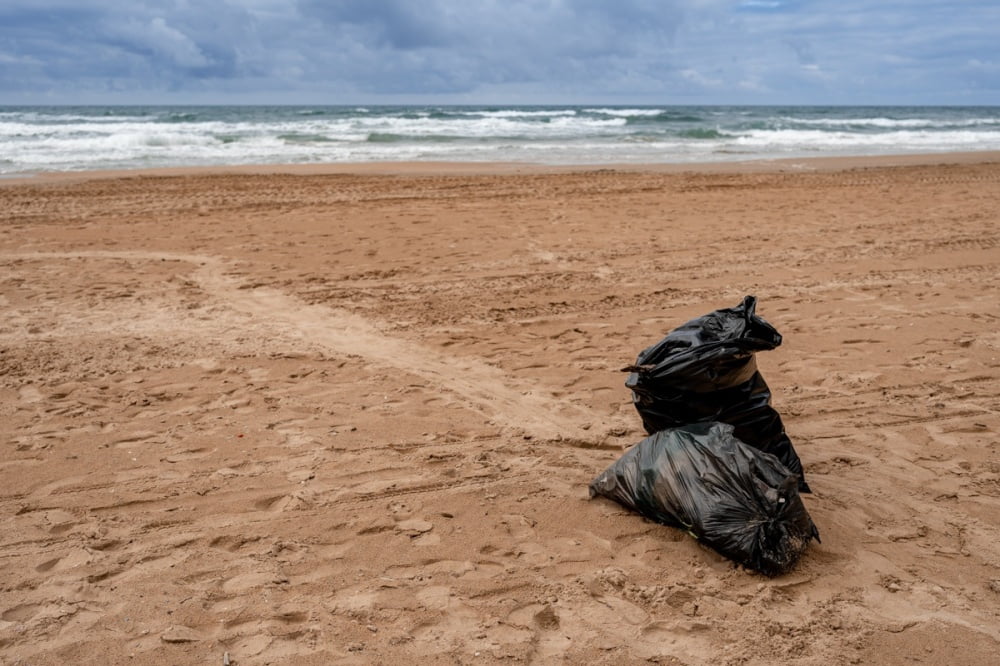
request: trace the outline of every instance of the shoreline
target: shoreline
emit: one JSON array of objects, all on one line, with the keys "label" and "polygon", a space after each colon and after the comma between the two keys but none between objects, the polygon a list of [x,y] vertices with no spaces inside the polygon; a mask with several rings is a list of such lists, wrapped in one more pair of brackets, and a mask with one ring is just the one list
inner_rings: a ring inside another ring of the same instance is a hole
[{"label": "shoreline", "polygon": [[324,175],[417,176],[477,176],[588,173],[601,172],[638,173],[813,173],[863,169],[920,166],[985,164],[1000,162],[1000,151],[969,151],[823,157],[759,159],[741,161],[676,163],[617,163],[552,165],[524,162],[401,161],[298,164],[259,164],[163,167],[153,168],[0,174],[0,187],[8,185],[71,182],[102,179],[220,175],[246,175],[277,174],[311,176]]}]

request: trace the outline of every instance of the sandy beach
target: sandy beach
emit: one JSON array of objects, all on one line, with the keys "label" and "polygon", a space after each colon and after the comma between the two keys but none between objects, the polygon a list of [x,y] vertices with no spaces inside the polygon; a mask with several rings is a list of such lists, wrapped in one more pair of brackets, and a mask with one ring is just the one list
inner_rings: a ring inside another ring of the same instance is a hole
[{"label": "sandy beach", "polygon": [[[995,664],[1000,639],[1000,154],[982,154],[648,168],[550,169],[517,165],[399,165],[179,170],[0,180],[0,664],[48,664],[267,664],[681,664],[689,666]],[[757,358],[813,490],[803,501],[822,534],[790,575],[770,579],[735,566],[683,532],[658,525],[587,493],[587,483],[645,435],[620,370],[672,328],[698,315],[738,304],[747,293],[759,297],[758,312],[784,335],[784,345]]]}]

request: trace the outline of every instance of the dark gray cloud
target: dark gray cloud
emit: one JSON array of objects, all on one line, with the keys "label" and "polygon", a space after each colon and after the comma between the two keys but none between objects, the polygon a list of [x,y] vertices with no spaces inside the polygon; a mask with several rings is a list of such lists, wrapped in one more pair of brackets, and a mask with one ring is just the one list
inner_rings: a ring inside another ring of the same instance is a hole
[{"label": "dark gray cloud", "polygon": [[419,3],[398,1],[381,3],[358,1],[329,3],[318,0],[303,0],[297,5],[304,19],[317,19],[333,48],[321,54],[316,61],[351,71],[353,85],[366,92],[435,92],[470,93],[485,85],[547,85],[568,92],[600,89],[613,85],[626,68],[664,62],[662,57],[680,23],[680,12],[673,3],[644,0],[627,0],[614,4],[596,1],[567,3],[518,0],[490,3],[467,3],[441,0]]},{"label": "dark gray cloud", "polygon": [[968,0],[960,6],[938,0],[821,2],[805,0],[525,0],[241,0],[4,0],[0,7],[0,103],[91,102],[280,102],[341,103],[391,101],[490,102],[809,103],[1000,103],[1000,53],[995,26],[1000,25],[1000,6],[993,0]]}]

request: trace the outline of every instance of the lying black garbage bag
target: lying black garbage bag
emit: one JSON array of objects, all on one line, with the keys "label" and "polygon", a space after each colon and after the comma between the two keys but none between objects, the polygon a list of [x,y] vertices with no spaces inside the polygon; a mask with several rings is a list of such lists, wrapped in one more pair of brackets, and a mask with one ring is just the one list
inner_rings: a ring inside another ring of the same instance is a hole
[{"label": "lying black garbage bag", "polygon": [[799,492],[809,492],[800,460],[785,432],[780,416],[770,405],[771,392],[757,368],[754,355],[757,351],[774,349],[781,344],[782,338],[775,328],[755,314],[756,298],[748,295],[739,306],[715,311],[686,323],[672,331],[660,342],[642,351],[635,365],[622,369],[630,372],[625,385],[633,391],[633,401],[649,434],[668,428],[696,422],[717,421],[733,424],[737,438],[749,445],[776,456],[788,469],[799,476]]},{"label": "lying black garbage bag", "polygon": [[796,489],[798,478],[775,457],[746,445],[733,436],[733,426],[716,422],[695,424],[661,431],[647,438],[628,451],[590,484],[590,496],[605,496],[655,521],[686,530],[696,538],[732,560],[770,576],[781,574],[791,569],[812,538],[819,540],[819,533],[806,510]]}]

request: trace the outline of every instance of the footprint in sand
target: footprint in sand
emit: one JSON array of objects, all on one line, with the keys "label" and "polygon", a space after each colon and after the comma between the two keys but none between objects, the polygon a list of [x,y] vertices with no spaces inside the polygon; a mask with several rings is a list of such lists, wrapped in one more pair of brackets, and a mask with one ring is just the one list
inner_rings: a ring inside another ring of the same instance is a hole
[{"label": "footprint in sand", "polygon": [[6,622],[12,622],[23,623],[27,622],[37,615],[38,615],[42,607],[40,604],[22,604],[13,607],[0,614],[0,619]]},{"label": "footprint in sand", "polygon": [[397,521],[394,527],[395,533],[410,537],[412,545],[421,546],[431,546],[439,544],[441,540],[440,535],[436,533],[431,533],[434,528],[434,524],[424,519],[416,518],[411,518]]},{"label": "footprint in sand", "polygon": [[44,397],[42,393],[33,385],[29,385],[18,388],[18,396],[20,401],[26,403],[34,403],[42,401]]},{"label": "footprint in sand", "polygon": [[194,449],[187,449],[167,456],[161,459],[162,462],[173,463],[178,463],[186,461],[204,458],[216,452],[217,449],[209,450],[205,448],[196,448]]},{"label": "footprint in sand", "polygon": [[89,563],[93,560],[93,556],[88,550],[80,548],[81,549],[75,549],[64,555],[46,560],[36,566],[35,570],[40,573],[45,573],[51,571],[61,571],[74,568]]},{"label": "footprint in sand", "polygon": [[311,506],[315,503],[314,493],[306,489],[289,494],[279,495],[261,498],[253,502],[253,508],[259,511],[276,512],[294,511]]}]

